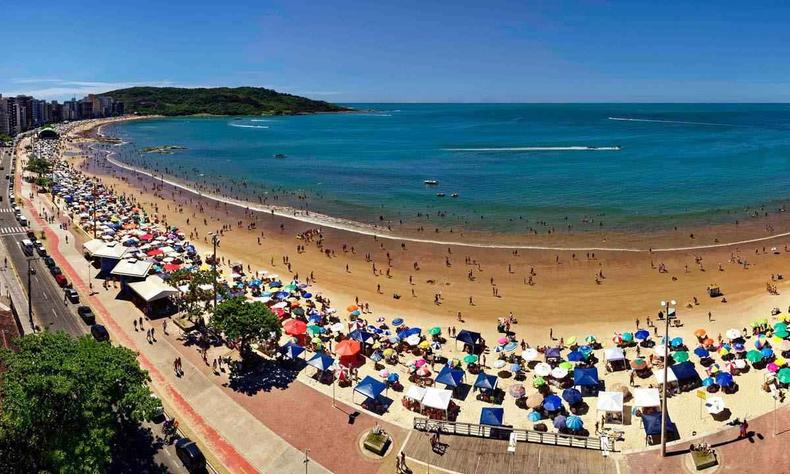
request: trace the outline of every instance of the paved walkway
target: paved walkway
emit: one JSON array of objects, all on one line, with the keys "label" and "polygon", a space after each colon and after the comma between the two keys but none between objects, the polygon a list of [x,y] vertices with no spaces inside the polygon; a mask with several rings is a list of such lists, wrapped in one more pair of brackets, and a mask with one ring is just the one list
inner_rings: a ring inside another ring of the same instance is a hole
[{"label": "paved walkway", "polygon": [[[29,209],[35,209],[33,217],[46,231],[48,249],[82,297],[96,312],[98,320],[107,326],[114,341],[138,352],[141,365],[151,374],[154,388],[169,408],[173,408],[182,425],[193,430],[198,441],[203,443],[224,467],[231,472],[256,472],[305,473],[303,449],[309,449],[308,472],[377,472],[383,461],[370,459],[361,453],[357,443],[362,433],[376,424],[383,425],[395,438],[394,453],[405,439],[406,431],[365,413],[359,413],[350,425],[348,414],[358,411],[339,402],[334,409],[330,398],[298,381],[291,382],[287,389],[275,389],[250,395],[229,388],[226,377],[215,376],[194,348],[185,347],[172,333],[178,327],[170,323],[171,336],[164,336],[160,321],[146,321],[146,325],[156,326],[158,342],[150,345],[146,340],[144,331],[135,332],[131,321],[142,314],[132,303],[114,298],[118,289],[102,290],[101,280],[93,280],[93,287],[99,294],[89,296],[87,263],[80,250],[76,249],[74,236],[55,225],[45,223],[38,213],[42,205],[51,210],[51,204],[36,197],[35,203],[25,202]],[[172,363],[176,356],[182,356],[185,375],[180,379],[172,372]],[[90,270],[91,276],[95,277],[95,270]]]}]

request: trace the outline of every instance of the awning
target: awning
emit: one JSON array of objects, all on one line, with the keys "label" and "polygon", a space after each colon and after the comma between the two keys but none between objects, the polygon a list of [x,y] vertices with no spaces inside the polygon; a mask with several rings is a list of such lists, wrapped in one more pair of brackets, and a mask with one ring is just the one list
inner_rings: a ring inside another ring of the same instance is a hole
[{"label": "awning", "polygon": [[386,385],[370,376],[366,376],[354,389],[354,392],[360,393],[366,397],[370,399],[375,399],[386,389]]},{"label": "awning", "polygon": [[623,392],[610,392],[604,391],[598,393],[597,410],[609,412],[623,412]]},{"label": "awning", "polygon": [[[659,384],[664,384],[664,369],[654,370],[653,373],[656,380]],[[677,382],[677,378],[672,370],[668,370],[667,375],[667,381],[670,383]]]},{"label": "awning", "polygon": [[105,243],[102,239],[93,239],[88,241],[83,244],[83,248],[90,256],[94,256],[95,252],[104,247]]},{"label": "awning", "polygon": [[405,397],[420,402],[422,401],[426,392],[426,388],[422,387],[418,385],[412,385],[407,391]]},{"label": "awning", "polygon": [[452,395],[452,391],[448,390],[432,388],[426,388],[426,390],[422,400],[422,404],[428,407],[442,410],[446,410],[448,408]]},{"label": "awning", "polygon": [[656,388],[635,388],[632,390],[633,398],[633,407],[656,407],[660,405],[660,399],[659,390]]},{"label": "awning", "polygon": [[166,298],[179,293],[177,289],[165,283],[160,277],[154,275],[149,277],[142,281],[129,283],[128,286],[146,302],[151,302]]},{"label": "awning", "polygon": [[614,348],[609,348],[605,349],[605,360],[608,361],[624,360],[625,358],[624,352],[622,348],[616,347],[612,347]]},{"label": "awning", "polygon": [[145,278],[153,264],[154,263],[143,260],[121,260],[115,266],[111,272],[111,274],[115,275],[140,278]]},{"label": "awning", "polygon": [[484,407],[481,411],[480,422],[479,424],[483,425],[500,426],[503,424],[504,413],[504,409],[500,407]]},{"label": "awning", "polygon": [[130,249],[124,246],[117,242],[109,242],[96,250],[92,254],[93,257],[102,258],[115,259],[120,260]]}]

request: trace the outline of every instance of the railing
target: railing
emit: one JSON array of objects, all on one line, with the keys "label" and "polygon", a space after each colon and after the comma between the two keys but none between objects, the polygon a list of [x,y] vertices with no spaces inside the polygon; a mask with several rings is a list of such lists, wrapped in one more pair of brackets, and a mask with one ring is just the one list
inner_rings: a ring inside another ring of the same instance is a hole
[{"label": "railing", "polygon": [[[413,428],[418,431],[429,432],[440,432],[446,434],[496,439],[508,439],[511,433],[515,434],[516,441],[596,450],[604,450],[598,437],[581,436],[557,433],[543,432],[531,430],[512,428],[505,426],[494,426],[436,420],[420,417],[414,417]],[[613,439],[607,448],[610,452],[615,450]]]}]

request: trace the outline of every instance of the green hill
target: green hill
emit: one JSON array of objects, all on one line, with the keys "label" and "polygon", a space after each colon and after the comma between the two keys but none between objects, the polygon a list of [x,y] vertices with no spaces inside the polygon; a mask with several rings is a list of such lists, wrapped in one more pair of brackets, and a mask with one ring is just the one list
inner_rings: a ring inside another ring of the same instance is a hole
[{"label": "green hill", "polygon": [[155,114],[168,116],[202,114],[225,115],[254,115],[269,114],[282,115],[327,112],[337,112],[346,111],[350,109],[323,101],[317,101],[264,88],[248,87],[226,88],[134,87],[105,92],[104,94],[124,103],[125,113]]}]

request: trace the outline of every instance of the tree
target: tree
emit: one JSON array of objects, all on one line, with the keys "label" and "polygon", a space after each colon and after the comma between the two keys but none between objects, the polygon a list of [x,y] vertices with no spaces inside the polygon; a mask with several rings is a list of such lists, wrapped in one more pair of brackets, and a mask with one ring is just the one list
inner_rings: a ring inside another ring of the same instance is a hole
[{"label": "tree", "polygon": [[25,336],[15,341],[18,351],[0,350],[0,412],[0,466],[5,466],[16,472],[58,471],[63,472],[104,472],[111,459],[110,453],[113,442],[124,427],[152,418],[161,403],[152,396],[148,386],[149,376],[138,364],[135,353],[130,349],[96,341],[88,335],[76,339],[63,332],[44,332]]},{"label": "tree", "polygon": [[44,158],[32,157],[27,161],[25,168],[28,171],[40,174],[47,174],[51,173],[52,169],[52,163]]},{"label": "tree", "polygon": [[225,300],[218,305],[210,323],[216,329],[224,333],[226,338],[238,341],[242,358],[246,358],[250,353],[250,343],[279,338],[281,334],[281,327],[277,318],[271,310],[264,304],[260,302],[248,302],[241,296]]}]

